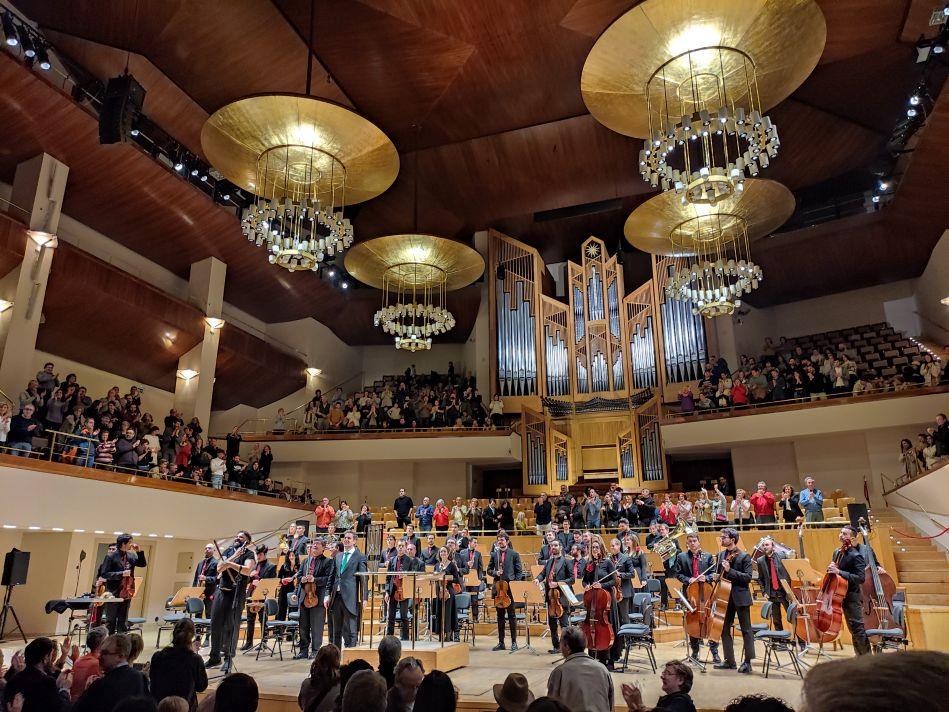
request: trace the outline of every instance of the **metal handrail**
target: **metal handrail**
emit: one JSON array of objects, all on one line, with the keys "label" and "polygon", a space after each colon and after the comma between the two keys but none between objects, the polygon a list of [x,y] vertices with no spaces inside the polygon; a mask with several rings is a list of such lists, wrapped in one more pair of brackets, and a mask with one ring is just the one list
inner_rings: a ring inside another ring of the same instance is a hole
[{"label": "metal handrail", "polygon": [[8,401],[11,406],[15,406],[17,405],[17,401],[15,401],[9,396],[1,389],[0,390],[0,396],[1,396]]},{"label": "metal handrail", "polygon": [[[886,499],[888,495],[896,494],[914,505],[935,525],[941,529],[945,527],[945,524],[938,521],[918,502],[902,492],[898,492],[898,494],[895,489],[884,493],[884,500],[889,506],[889,501]],[[908,484],[925,475],[918,475],[918,476],[902,484]],[[935,470],[931,470],[924,474],[928,474]],[[884,477],[882,472],[880,477]],[[900,485],[897,489],[898,489],[904,485]]]},{"label": "metal handrail", "polygon": [[[364,374],[364,370],[353,374],[353,375],[348,378],[328,388],[327,391],[332,391],[343,386],[343,385]],[[312,398],[306,401],[292,409],[286,413],[288,415],[306,407],[312,400]]]},{"label": "metal handrail", "polygon": [[[300,431],[292,431],[289,427],[285,433],[274,435],[274,439],[281,439],[287,436],[297,439],[304,439],[308,438],[317,439],[322,435],[333,434],[350,434],[393,433],[448,433],[495,432],[501,435],[508,434],[515,429],[517,421],[513,425],[496,428],[488,426],[467,426],[460,428],[456,428],[448,426],[443,427],[413,428],[338,428],[314,429],[308,432]],[[256,430],[241,434],[257,435]],[[272,419],[258,419],[264,421],[271,422]],[[272,433],[262,433],[268,436]],[[211,436],[215,437],[225,437],[223,436]]]}]

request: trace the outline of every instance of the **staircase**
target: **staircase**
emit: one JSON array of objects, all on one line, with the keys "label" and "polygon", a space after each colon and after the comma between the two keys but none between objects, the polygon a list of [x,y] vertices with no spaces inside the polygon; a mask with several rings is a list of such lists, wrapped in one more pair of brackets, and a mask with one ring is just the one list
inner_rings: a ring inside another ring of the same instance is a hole
[{"label": "staircase", "polygon": [[[944,551],[927,539],[911,539],[892,532],[893,548],[897,569],[897,577],[901,586],[905,587],[907,603],[911,605],[930,605],[949,606],[949,559]],[[903,532],[920,536],[920,532],[896,512],[888,509],[882,509],[873,511],[873,517],[879,519],[880,523],[898,529]]]}]

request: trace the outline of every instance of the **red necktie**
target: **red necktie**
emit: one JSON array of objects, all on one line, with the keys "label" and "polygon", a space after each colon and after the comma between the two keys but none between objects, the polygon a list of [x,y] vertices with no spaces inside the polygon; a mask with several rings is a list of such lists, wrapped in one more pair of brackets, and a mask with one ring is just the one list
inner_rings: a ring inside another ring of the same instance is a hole
[{"label": "red necktie", "polygon": [[401,557],[397,557],[396,560],[396,571],[401,571]]},{"label": "red necktie", "polygon": [[474,552],[470,552],[469,557],[469,567],[473,566],[474,554]]},{"label": "red necktie", "polygon": [[699,574],[699,555],[693,555],[692,560],[692,578],[698,578]]},{"label": "red necktie", "polygon": [[554,573],[554,568],[559,559],[553,558],[551,561],[547,579],[549,583],[553,581]]},{"label": "red necktie", "polygon": [[502,550],[500,558],[500,568],[501,570],[499,575],[503,575],[504,571],[504,565],[506,552]]},{"label": "red necktie", "polygon": [[769,557],[769,561],[771,572],[771,582],[772,590],[776,592],[780,590],[780,585],[774,559]]}]

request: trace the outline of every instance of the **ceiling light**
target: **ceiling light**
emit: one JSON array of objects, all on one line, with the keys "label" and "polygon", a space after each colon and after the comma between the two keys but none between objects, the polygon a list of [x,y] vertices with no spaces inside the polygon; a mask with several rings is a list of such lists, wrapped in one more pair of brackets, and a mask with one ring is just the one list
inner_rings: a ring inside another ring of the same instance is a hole
[{"label": "ceiling light", "polygon": [[105,534],[105,531],[103,530],[94,530],[94,533],[97,534]]},{"label": "ceiling light", "polygon": [[308,376],[314,377],[318,376],[322,374],[322,370],[319,368],[313,367],[309,367],[305,369]]},{"label": "ceiling light", "polygon": [[125,532],[121,531],[115,531],[112,533],[116,536],[119,536],[123,534]]},{"label": "ceiling light", "polygon": [[201,174],[200,179],[202,182],[206,182],[208,179],[208,178],[207,174]]},{"label": "ceiling light", "polygon": [[909,107],[906,112],[907,117],[911,118],[916,116],[918,112],[915,108]]},{"label": "ceiling light", "polygon": [[131,534],[133,537],[137,536],[141,536],[141,532],[131,532]]},{"label": "ceiling light", "polygon": [[55,247],[57,243],[57,239],[56,236],[48,232],[39,230],[29,230],[28,234],[35,243],[41,248],[46,246]]},{"label": "ceiling light", "polygon": [[184,165],[179,159],[174,165],[175,170],[180,172],[184,169]]},{"label": "ceiling light", "polygon": [[158,534],[156,533],[149,533],[148,536],[150,538],[157,538]]},{"label": "ceiling light", "polygon": [[16,29],[11,15],[9,11],[4,11],[0,17],[4,33],[6,36],[6,44],[10,46],[17,46],[19,42],[16,35]]},{"label": "ceiling light", "polygon": [[335,269],[333,269],[331,268],[328,272],[328,276],[330,277],[334,277],[336,273]]},{"label": "ceiling light", "polygon": [[2,525],[4,529],[15,529],[17,528],[16,525],[10,524],[4,524]]},{"label": "ceiling light", "polygon": [[57,532],[63,532],[64,530],[63,528],[59,527],[52,527],[52,531]]},{"label": "ceiling light", "polygon": [[73,532],[76,533],[85,533],[86,530],[84,529],[74,529]]},{"label": "ceiling light", "polygon": [[944,47],[940,44],[935,44],[932,48],[932,52],[935,54],[942,54],[944,51]]},{"label": "ceiling light", "polygon": [[199,173],[199,169],[195,168],[191,170],[191,174],[193,177],[197,177]]},{"label": "ceiling light", "polygon": [[886,181],[882,181],[882,179],[879,183],[879,189],[880,191],[884,191],[888,190],[890,184]]},{"label": "ceiling light", "polygon": [[30,33],[25,29],[23,25],[17,25],[17,31],[22,48],[25,56],[32,59],[36,56],[36,52]]},{"label": "ceiling light", "polygon": [[225,321],[223,318],[215,317],[206,317],[205,321],[212,330],[216,330],[221,328],[225,325]]},{"label": "ceiling light", "polygon": [[913,106],[919,105],[920,101],[920,97],[917,95],[912,95],[909,100],[909,104]]},{"label": "ceiling light", "polygon": [[340,287],[345,290],[349,288],[349,283],[346,281],[342,281]]},{"label": "ceiling light", "polygon": [[130,132],[131,136],[135,137],[139,136],[140,132],[138,128],[132,128]]},{"label": "ceiling light", "polygon": [[872,196],[872,202],[875,203],[879,203],[880,201],[880,197],[879,195],[876,195]]},{"label": "ceiling light", "polygon": [[226,202],[230,200],[230,195],[229,193],[225,193],[222,197],[222,200]]},{"label": "ceiling light", "polygon": [[35,525],[32,525],[28,526],[29,531],[30,530],[39,530],[42,528],[39,526]]},{"label": "ceiling light", "polygon": [[51,68],[51,64],[46,46],[41,43],[37,43],[36,50],[38,64],[41,69],[48,72]]},{"label": "ceiling light", "polygon": [[182,369],[177,371],[177,376],[185,381],[189,381],[199,375],[197,371],[193,369]]},{"label": "ceiling light", "polygon": [[946,297],[945,297],[940,300],[941,304],[948,306],[949,306],[949,296],[948,296]]},{"label": "ceiling light", "polygon": [[169,534],[165,534],[164,536],[163,534],[163,538],[169,539],[173,538],[173,535]]}]

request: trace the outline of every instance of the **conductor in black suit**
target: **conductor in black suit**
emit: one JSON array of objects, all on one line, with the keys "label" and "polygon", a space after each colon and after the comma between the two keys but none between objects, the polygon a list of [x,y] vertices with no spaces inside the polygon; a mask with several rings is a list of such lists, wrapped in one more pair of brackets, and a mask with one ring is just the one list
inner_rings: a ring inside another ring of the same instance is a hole
[{"label": "conductor in black suit", "polygon": [[738,668],[739,673],[748,674],[752,673],[751,662],[755,657],[754,642],[754,633],[751,627],[750,609],[753,600],[749,587],[752,577],[753,563],[750,556],[737,548],[739,533],[731,527],[722,530],[720,536],[721,543],[725,550],[718,555],[717,560],[718,567],[716,575],[730,582],[732,587],[728,604],[725,611],[721,641],[723,649],[724,661],[713,666],[717,669],[736,669],[732,626],[737,615],[743,639],[743,663]]},{"label": "conductor in black suit", "polygon": [[403,591],[406,595],[412,590],[412,580],[399,575],[404,572],[413,570],[413,561],[405,554],[406,544],[404,540],[399,540],[396,555],[390,558],[386,567],[387,575],[385,588],[386,592],[387,618],[386,635],[394,635],[396,611],[398,609],[400,620],[401,640],[409,640],[409,627],[408,608],[409,600],[407,595],[400,600],[396,600],[397,580],[400,586],[404,586]]},{"label": "conductor in black suit", "polygon": [[367,572],[366,559],[356,547],[356,534],[348,530],[342,537],[343,550],[334,556],[334,569],[328,596],[325,602],[330,612],[331,622],[331,642],[341,649],[343,641],[348,649],[357,645],[357,630],[361,601],[361,589],[364,585],[363,579],[355,574]]},{"label": "conductor in black suit", "polygon": [[758,580],[766,596],[771,603],[771,619],[774,630],[783,630],[781,607],[788,610],[789,602],[782,581],[791,582],[783,563],[784,556],[774,550],[774,541],[767,537],[762,540],[760,547],[763,554],[756,562],[758,570]]},{"label": "conductor in black suit", "polygon": [[[523,577],[523,571],[519,554],[509,547],[509,539],[506,534],[498,537],[495,551],[492,552],[489,562],[487,573],[497,581],[520,581]],[[515,608],[512,596],[510,605],[506,608],[497,608],[498,639],[499,643],[493,650],[505,650],[505,635],[504,626],[505,612],[507,615],[511,639],[511,651],[517,651]]]}]

